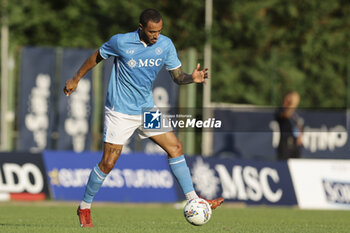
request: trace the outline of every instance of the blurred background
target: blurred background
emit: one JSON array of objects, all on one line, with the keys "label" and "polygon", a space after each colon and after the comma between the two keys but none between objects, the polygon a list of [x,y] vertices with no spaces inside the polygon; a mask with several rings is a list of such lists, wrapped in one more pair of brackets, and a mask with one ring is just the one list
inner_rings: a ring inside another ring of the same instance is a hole
[{"label": "blurred background", "polygon": [[[221,129],[207,131],[199,129],[176,131],[182,142],[191,168],[215,168],[210,181],[215,183],[215,177],[222,178],[224,174],[212,159],[237,159],[241,162],[224,162],[230,174],[236,163],[249,164],[256,163],[257,172],[262,170],[266,163],[275,162],[280,135],[280,130],[275,118],[275,110],[282,105],[284,94],[292,89],[300,94],[299,115],[303,122],[303,138],[301,157],[311,159],[350,159],[350,152],[347,123],[349,119],[350,95],[349,83],[350,79],[350,3],[345,0],[306,1],[292,0],[231,0],[183,0],[179,1],[161,0],[93,0],[49,0],[1,0],[1,150],[8,158],[22,153],[42,154],[51,186],[59,183],[59,169],[47,164],[45,153],[54,154],[61,152],[57,160],[72,152],[80,156],[85,153],[101,154],[102,146],[103,116],[104,102],[112,61],[105,61],[89,72],[79,85],[75,95],[68,98],[62,92],[65,81],[73,76],[84,60],[113,35],[136,30],[138,26],[140,12],[147,8],[157,8],[162,15],[164,23],[162,34],[172,38],[185,71],[191,73],[197,62],[210,68],[211,78],[207,85],[175,86],[165,70],[161,71],[154,85],[154,96],[156,104],[161,107],[185,109],[185,113],[193,112],[192,116],[203,120],[213,117],[222,121]],[[165,154],[149,140],[142,141],[133,136],[125,146],[123,153]],[[242,196],[233,196],[225,189],[229,199],[243,201]],[[229,186],[228,182],[215,190],[219,193]],[[276,163],[278,168],[284,170],[287,163]],[[267,182],[277,183],[272,173]],[[294,196],[285,203],[297,203]],[[344,180],[350,179],[347,173],[340,175]],[[237,180],[229,174],[235,184]],[[272,199],[261,199],[270,203]]]}]

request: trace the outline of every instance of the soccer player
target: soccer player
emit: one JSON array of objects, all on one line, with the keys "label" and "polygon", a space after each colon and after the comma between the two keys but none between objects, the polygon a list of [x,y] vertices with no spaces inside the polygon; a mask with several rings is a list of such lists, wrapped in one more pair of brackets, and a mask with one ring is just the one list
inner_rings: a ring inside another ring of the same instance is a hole
[{"label": "soccer player", "polygon": [[[139,26],[136,31],[123,34],[117,34],[113,36],[85,61],[73,78],[67,80],[63,92],[68,96],[76,89],[79,81],[85,74],[102,60],[111,56],[115,57],[114,63],[110,79],[105,107],[104,138],[104,149],[102,159],[92,170],[90,174],[83,199],[77,210],[81,227],[93,227],[90,210],[93,199],[108,174],[113,168],[121,153],[123,145],[136,130],[144,137],[148,137],[160,146],[167,152],[170,169],[182,188],[187,200],[198,198],[194,189],[190,173],[183,154],[182,145],[175,135],[173,131],[165,132],[155,132],[145,131],[142,127],[142,110],[154,108],[152,85],[158,73],[164,65],[169,71],[174,82],[178,84],[203,83],[208,76],[208,69],[200,70],[200,64],[194,69],[192,74],[187,74],[182,71],[175,47],[169,38],[161,34],[163,23],[160,13],[154,9],[148,9],[141,12]],[[225,200],[222,198],[207,200],[213,210]]]}]

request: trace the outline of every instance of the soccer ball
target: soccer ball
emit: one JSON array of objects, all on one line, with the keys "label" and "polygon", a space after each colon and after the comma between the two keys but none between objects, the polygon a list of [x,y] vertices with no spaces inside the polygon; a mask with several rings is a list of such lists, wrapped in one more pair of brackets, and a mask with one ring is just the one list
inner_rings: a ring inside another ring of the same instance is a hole
[{"label": "soccer ball", "polygon": [[188,201],[185,206],[184,209],[184,215],[187,221],[192,224],[198,226],[202,225],[209,221],[211,217],[212,213],[211,207],[207,201],[201,198],[196,198],[198,199],[193,199]]}]

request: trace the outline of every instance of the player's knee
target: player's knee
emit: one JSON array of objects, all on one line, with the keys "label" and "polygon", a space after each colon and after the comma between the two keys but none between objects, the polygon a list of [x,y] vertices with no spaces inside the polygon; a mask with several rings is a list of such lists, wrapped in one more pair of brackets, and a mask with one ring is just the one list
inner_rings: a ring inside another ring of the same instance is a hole
[{"label": "player's knee", "polygon": [[181,142],[179,140],[177,143],[172,146],[172,151],[171,149],[170,157],[177,157],[182,155],[183,153],[183,147]]},{"label": "player's knee", "polygon": [[100,162],[99,166],[102,172],[105,172],[103,173],[107,174],[113,169],[115,164],[114,163],[113,161],[101,161],[101,164]]}]

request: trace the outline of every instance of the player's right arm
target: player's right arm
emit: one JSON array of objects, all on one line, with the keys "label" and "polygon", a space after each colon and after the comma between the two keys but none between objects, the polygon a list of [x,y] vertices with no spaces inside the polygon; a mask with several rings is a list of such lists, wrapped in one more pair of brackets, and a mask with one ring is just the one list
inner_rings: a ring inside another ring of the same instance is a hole
[{"label": "player's right arm", "polygon": [[100,53],[98,49],[97,51],[90,56],[79,69],[77,73],[71,79],[67,80],[65,84],[64,91],[65,95],[68,96],[73,92],[75,91],[80,80],[85,74],[99,63],[103,58]]},{"label": "player's right arm", "polygon": [[181,68],[181,67],[169,71],[172,78],[174,82],[180,85],[192,83],[205,83],[205,79],[209,78],[208,77],[208,68],[206,68],[202,70],[200,70],[200,64],[197,64],[196,68],[194,69],[192,74],[188,74],[183,72]]}]

